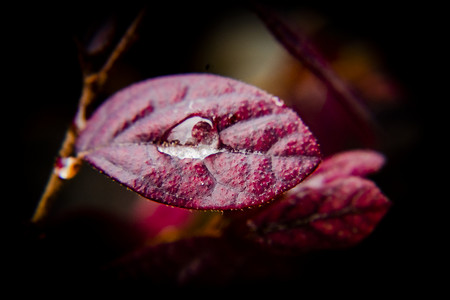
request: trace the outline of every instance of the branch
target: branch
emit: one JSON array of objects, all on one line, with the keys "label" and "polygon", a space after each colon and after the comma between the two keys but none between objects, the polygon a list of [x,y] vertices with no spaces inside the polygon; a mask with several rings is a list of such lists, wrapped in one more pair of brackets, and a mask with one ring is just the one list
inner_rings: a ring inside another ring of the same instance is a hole
[{"label": "branch", "polygon": [[34,223],[40,223],[48,214],[49,209],[54,202],[66,180],[72,178],[77,172],[81,164],[81,160],[75,156],[75,143],[79,132],[85,127],[87,110],[93,102],[106,82],[110,71],[115,63],[129,47],[134,40],[136,31],[144,16],[146,10],[142,10],[134,20],[125,33],[100,70],[96,73],[84,76],[82,92],[80,97],[77,111],[74,118],[73,125],[68,128],[66,135],[59,151],[57,159],[42,196],[31,220]]},{"label": "branch", "polygon": [[335,98],[346,111],[354,123],[362,140],[366,142],[366,146],[373,146],[375,139],[374,133],[377,126],[370,113],[359,98],[353,93],[349,87],[334,71],[331,67],[319,54],[309,42],[306,36],[294,31],[284,22],[268,9],[250,0],[253,9],[266,26],[274,36],[288,51],[292,55],[296,58],[318,78],[322,81],[333,94]]},{"label": "branch", "polygon": [[74,122],[78,130],[82,130],[85,126],[86,120],[86,110],[92,103],[95,98],[96,94],[103,86],[113,65],[129,47],[134,40],[135,34],[138,27],[142,20],[146,10],[142,10],[134,20],[125,33],[101,69],[96,73],[88,75],[84,78],[84,83],[82,95],[80,99],[77,113]]}]

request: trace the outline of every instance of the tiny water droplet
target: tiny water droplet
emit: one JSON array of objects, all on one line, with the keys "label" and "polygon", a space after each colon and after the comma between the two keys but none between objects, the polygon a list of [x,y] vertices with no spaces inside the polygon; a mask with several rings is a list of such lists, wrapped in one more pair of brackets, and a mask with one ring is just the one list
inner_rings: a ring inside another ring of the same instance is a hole
[{"label": "tiny water droplet", "polygon": [[275,105],[280,106],[280,107],[284,105],[284,102],[278,97],[274,96],[273,95],[272,100],[275,104]]},{"label": "tiny water droplet", "polygon": [[73,157],[58,157],[55,163],[54,169],[54,173],[60,177],[62,179],[70,179],[74,177],[78,172],[80,168],[81,164],[81,160],[79,158]]}]

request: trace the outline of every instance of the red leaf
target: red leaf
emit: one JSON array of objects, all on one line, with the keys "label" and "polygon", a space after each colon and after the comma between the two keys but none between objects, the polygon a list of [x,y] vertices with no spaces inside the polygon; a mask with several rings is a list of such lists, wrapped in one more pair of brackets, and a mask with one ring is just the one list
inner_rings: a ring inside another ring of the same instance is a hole
[{"label": "red leaf", "polygon": [[247,224],[259,242],[269,245],[273,248],[301,252],[317,249],[326,249],[353,246],[370,234],[387,211],[390,205],[389,201],[376,186],[372,181],[352,175],[365,175],[380,168],[384,158],[378,153],[371,151],[349,151],[326,159],[312,176],[287,193],[283,199],[269,206],[247,222]]},{"label": "red leaf", "polygon": [[145,286],[160,285],[206,288],[211,287],[228,287],[238,285],[242,288],[242,284],[260,284],[262,280],[270,279],[274,280],[282,278],[289,274],[292,263],[283,258],[260,250],[253,244],[243,244],[241,240],[228,239],[224,237],[215,237],[200,236],[178,240],[174,242],[161,244],[154,246],[148,246],[125,256],[104,268],[104,275],[108,283],[114,282],[121,284],[132,282],[145,283]]},{"label": "red leaf", "polygon": [[320,160],[318,146],[314,137],[297,115],[277,98],[255,87],[230,79],[217,76],[196,74],[171,76],[148,80],[123,89],[108,100],[96,111],[79,137],[76,145],[79,155],[95,167],[143,196],[169,205],[197,209],[235,209],[261,204],[296,185],[314,170]]},{"label": "red leaf", "polygon": [[328,178],[348,175],[359,176],[365,176],[369,174],[374,173],[380,170],[385,161],[384,155],[372,150],[353,150],[336,154],[324,160],[314,174],[316,175],[321,174],[326,174]]}]

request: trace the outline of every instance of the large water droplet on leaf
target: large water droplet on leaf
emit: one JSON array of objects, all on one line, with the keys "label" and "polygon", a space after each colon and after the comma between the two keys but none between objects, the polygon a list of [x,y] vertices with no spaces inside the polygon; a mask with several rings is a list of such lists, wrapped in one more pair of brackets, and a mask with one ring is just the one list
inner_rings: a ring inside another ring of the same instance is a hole
[{"label": "large water droplet on leaf", "polygon": [[219,145],[219,136],[217,130],[211,120],[195,116],[185,120],[174,127],[168,132],[163,140],[156,148],[161,152],[182,159],[186,158],[197,159],[203,159],[210,155],[220,152]]}]

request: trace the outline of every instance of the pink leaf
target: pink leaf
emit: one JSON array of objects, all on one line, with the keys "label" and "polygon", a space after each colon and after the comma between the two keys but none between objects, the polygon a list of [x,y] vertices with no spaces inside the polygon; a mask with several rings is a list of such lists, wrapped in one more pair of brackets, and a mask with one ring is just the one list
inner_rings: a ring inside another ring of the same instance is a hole
[{"label": "pink leaf", "polygon": [[325,160],[314,174],[307,180],[288,192],[284,198],[267,207],[260,213],[248,220],[247,225],[259,242],[269,245],[273,248],[301,252],[317,249],[326,249],[346,247],[355,245],[371,233],[390,207],[390,202],[375,185],[372,181],[353,175],[365,175],[380,168],[383,161],[381,154],[371,151],[349,151],[331,157]]},{"label": "pink leaf", "polygon": [[80,135],[76,145],[79,156],[104,173],[147,198],[174,206],[197,209],[235,209],[262,204],[277,195],[295,186],[315,169],[320,160],[318,146],[314,137],[297,115],[277,98],[257,88],[238,81],[213,75],[194,74],[163,77],[149,80],[130,86],[115,94],[96,111]]},{"label": "pink leaf", "polygon": [[172,236],[182,231],[192,223],[195,215],[188,210],[168,206],[152,201],[136,201],[135,205],[133,209],[132,217],[135,223],[146,236],[147,239],[152,239],[163,233],[173,234]]}]

